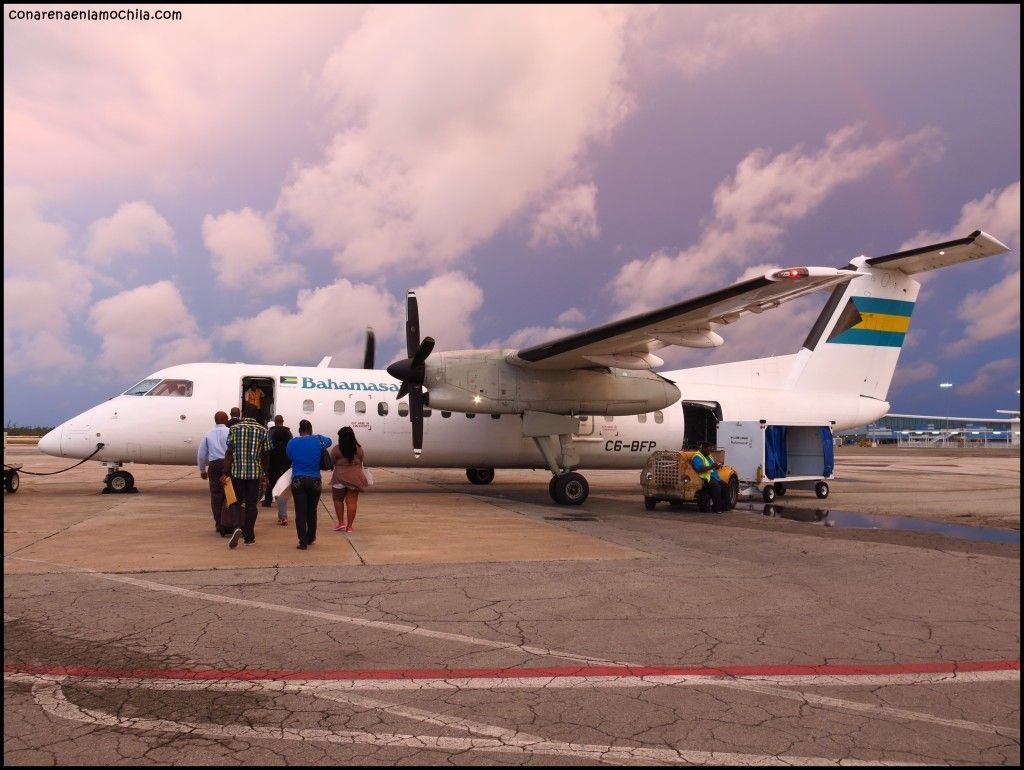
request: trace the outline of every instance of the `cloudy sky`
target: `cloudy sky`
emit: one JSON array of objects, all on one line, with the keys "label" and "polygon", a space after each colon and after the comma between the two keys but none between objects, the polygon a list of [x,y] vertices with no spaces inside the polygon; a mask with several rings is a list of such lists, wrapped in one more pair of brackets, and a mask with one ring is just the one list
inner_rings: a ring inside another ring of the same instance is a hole
[{"label": "cloudy sky", "polygon": [[[1018,6],[879,6],[181,7],[182,20],[66,21],[13,18],[18,5],[4,7],[4,418],[7,423],[52,425],[124,389],[160,366],[199,360],[311,365],[330,354],[338,366],[360,366],[366,325],[377,330],[379,366],[401,352],[406,289],[418,291],[423,332],[437,338],[439,350],[489,346],[520,347],[719,288],[771,265],[814,264],[839,267],[858,254],[878,255],[983,229],[1013,248],[1010,254],[932,274],[926,280],[890,396],[894,412],[983,415],[1019,404],[1020,206],[1020,11]],[[721,330],[727,344],[715,351],[674,349],[665,357],[672,368],[795,352],[824,301],[823,293]]]}]

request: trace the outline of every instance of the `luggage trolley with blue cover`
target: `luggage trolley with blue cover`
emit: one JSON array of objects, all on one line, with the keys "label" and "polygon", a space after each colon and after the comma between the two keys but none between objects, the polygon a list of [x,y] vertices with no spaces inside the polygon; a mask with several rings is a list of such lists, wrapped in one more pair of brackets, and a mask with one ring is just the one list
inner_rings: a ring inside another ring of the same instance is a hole
[{"label": "luggage trolley with blue cover", "polygon": [[742,486],[759,490],[765,502],[770,503],[790,489],[813,490],[820,500],[829,496],[828,480],[834,479],[834,444],[830,425],[774,425],[761,421],[725,421],[719,424],[718,443],[726,452]]}]

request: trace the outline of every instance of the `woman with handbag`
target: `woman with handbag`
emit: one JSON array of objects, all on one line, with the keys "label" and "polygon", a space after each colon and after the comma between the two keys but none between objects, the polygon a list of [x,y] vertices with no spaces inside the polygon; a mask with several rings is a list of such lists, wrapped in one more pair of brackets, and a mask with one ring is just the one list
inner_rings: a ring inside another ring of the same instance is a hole
[{"label": "woman with handbag", "polygon": [[304,550],[316,540],[317,520],[317,508],[321,493],[321,468],[330,469],[331,465],[327,455],[327,448],[332,445],[331,439],[325,436],[313,434],[311,423],[304,419],[299,422],[299,436],[290,440],[286,446],[286,453],[292,464],[292,477],[291,486],[295,511],[295,521],[298,540],[298,549]]},{"label": "woman with handbag", "polygon": [[[340,429],[338,433],[338,445],[330,450],[331,459],[335,462],[331,481],[332,489],[332,497],[338,522],[335,531],[352,532],[357,510],[359,493],[367,488],[372,483],[368,478],[363,466],[364,456],[363,449],[356,439],[352,428],[347,426]],[[346,525],[346,505],[348,516]]]}]

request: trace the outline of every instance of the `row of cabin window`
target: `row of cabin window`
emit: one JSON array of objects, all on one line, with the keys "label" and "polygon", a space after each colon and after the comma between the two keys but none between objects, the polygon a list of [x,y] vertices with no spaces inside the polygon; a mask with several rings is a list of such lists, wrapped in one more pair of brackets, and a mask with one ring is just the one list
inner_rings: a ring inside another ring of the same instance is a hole
[{"label": "row of cabin window", "polygon": [[[356,401],[354,405],[354,414],[366,414],[367,405],[365,401]],[[346,401],[339,400],[334,402],[334,414],[344,414],[346,410]],[[308,399],[303,401],[302,409],[304,413],[313,413],[315,408],[314,400]],[[398,402],[398,416],[407,417],[409,413],[408,402]],[[380,416],[386,416],[389,412],[389,404],[385,402],[378,402],[377,411]],[[655,411],[654,416],[654,422],[659,424],[663,422],[664,418],[662,411]],[[640,414],[636,416],[641,424],[648,420],[646,414]],[[451,418],[452,412],[448,411],[442,411],[440,415],[444,418]],[[424,418],[432,416],[432,409],[424,408]],[[615,417],[605,416],[604,421],[609,423],[614,421]],[[500,419],[501,414],[491,414],[490,417],[495,420]],[[476,413],[466,413],[467,418],[475,418]],[[590,417],[581,417],[581,422],[585,423]]]}]

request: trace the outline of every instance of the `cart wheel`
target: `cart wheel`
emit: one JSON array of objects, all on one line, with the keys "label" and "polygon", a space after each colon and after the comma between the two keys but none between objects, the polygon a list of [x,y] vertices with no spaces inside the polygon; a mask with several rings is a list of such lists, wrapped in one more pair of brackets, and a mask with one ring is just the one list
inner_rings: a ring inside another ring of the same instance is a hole
[{"label": "cart wheel", "polygon": [[820,499],[824,499],[828,497],[829,493],[829,487],[827,483],[823,481],[820,481],[815,484],[815,490],[816,496]]},{"label": "cart wheel", "polygon": [[776,491],[773,485],[769,485],[763,488],[762,495],[765,503],[771,503],[775,501],[776,497]]},{"label": "cart wheel", "polygon": [[657,504],[658,500],[653,497],[645,496],[644,501],[645,508],[649,511],[654,510]]},{"label": "cart wheel", "polygon": [[20,477],[16,470],[5,474],[4,484],[6,491],[10,493],[16,493],[20,485]]},{"label": "cart wheel", "polygon": [[781,497],[785,495],[786,491],[785,485],[780,482],[776,482],[773,486],[777,497]]}]

